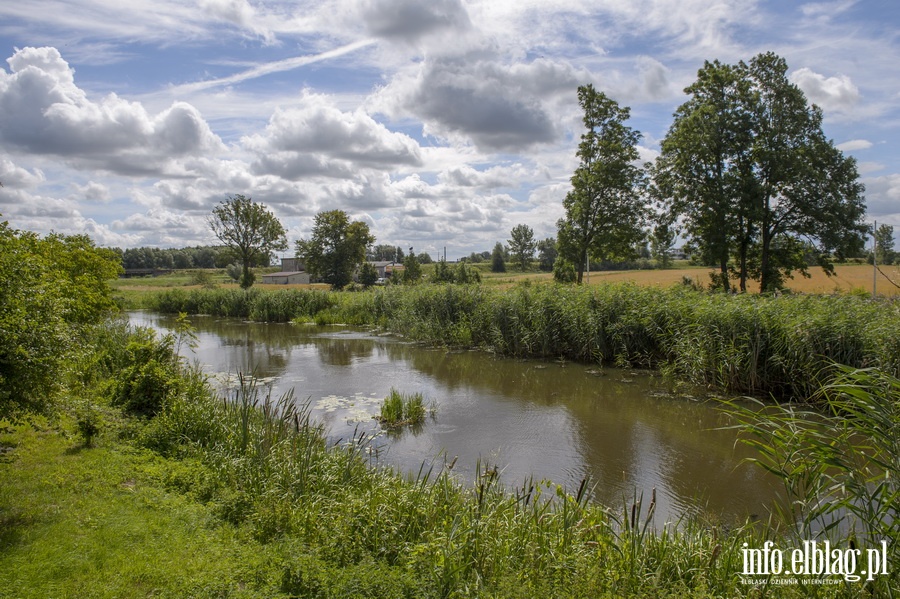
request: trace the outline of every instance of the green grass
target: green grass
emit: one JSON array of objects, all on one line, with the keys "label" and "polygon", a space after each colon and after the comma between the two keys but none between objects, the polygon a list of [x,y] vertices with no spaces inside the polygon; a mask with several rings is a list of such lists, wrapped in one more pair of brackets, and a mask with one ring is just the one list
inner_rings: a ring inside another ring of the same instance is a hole
[{"label": "green grass", "polygon": [[263,546],[215,516],[214,507],[178,490],[178,481],[195,476],[195,467],[189,462],[170,461],[117,440],[112,427],[88,449],[72,432],[72,423],[65,417],[58,426],[36,425],[0,426],[0,445],[14,446],[0,461],[0,596],[21,599],[55,597],[89,598],[136,597],[272,597],[277,595],[277,575],[267,563],[276,553],[277,548]]}]

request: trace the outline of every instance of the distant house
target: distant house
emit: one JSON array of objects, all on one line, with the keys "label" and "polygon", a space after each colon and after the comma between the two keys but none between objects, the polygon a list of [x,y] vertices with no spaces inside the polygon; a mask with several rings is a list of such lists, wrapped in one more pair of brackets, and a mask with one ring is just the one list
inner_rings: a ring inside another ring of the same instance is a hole
[{"label": "distant house", "polygon": [[262,284],[310,284],[310,277],[309,273],[305,272],[305,265],[301,259],[297,258],[282,258],[282,271],[263,275],[262,280]]},{"label": "distant house", "polygon": [[262,284],[281,284],[285,285],[290,284],[310,284],[310,277],[309,273],[298,271],[284,271],[275,273],[265,274],[262,277]]},{"label": "distant house", "polygon": [[390,273],[391,267],[394,263],[391,261],[368,261],[374,267],[378,274],[378,278],[385,279],[386,277],[386,273]]}]

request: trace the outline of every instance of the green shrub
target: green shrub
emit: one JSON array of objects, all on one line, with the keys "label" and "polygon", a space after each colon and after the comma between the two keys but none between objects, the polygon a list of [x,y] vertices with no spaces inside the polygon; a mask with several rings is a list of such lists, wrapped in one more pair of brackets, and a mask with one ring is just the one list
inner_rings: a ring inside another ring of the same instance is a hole
[{"label": "green shrub", "polygon": [[182,381],[177,356],[173,353],[175,340],[173,336],[169,335],[159,338],[149,330],[138,334],[138,339],[129,342],[125,350],[125,364],[116,380],[112,389],[111,400],[114,405],[120,406],[128,412],[140,416],[153,416],[162,412],[168,405],[172,397],[180,391]]},{"label": "green shrub", "polygon": [[83,440],[85,447],[92,447],[94,440],[101,431],[103,423],[102,415],[97,408],[89,403],[86,403],[79,407],[76,416],[76,427]]}]

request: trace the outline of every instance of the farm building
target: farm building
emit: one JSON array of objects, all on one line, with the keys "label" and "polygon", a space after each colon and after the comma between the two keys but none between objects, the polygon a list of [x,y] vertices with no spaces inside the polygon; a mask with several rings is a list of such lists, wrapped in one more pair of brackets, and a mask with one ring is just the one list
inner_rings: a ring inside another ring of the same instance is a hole
[{"label": "farm building", "polygon": [[285,285],[290,284],[310,284],[310,277],[309,273],[301,271],[282,271],[284,272],[279,272],[262,275],[262,284],[281,284]]}]

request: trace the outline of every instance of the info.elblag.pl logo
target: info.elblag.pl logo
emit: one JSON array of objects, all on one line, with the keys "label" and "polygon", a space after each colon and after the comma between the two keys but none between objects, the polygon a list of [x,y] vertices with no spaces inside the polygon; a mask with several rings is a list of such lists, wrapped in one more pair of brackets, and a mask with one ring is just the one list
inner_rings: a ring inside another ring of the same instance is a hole
[{"label": "info.elblag.pl logo", "polygon": [[844,548],[832,547],[829,541],[819,542],[812,540],[806,540],[802,547],[789,550],[781,550],[771,541],[765,542],[762,548],[749,548],[747,543],[743,544],[742,554],[743,560],[743,569],[741,575],[743,584],[759,584],[768,583],[785,584],[798,583],[799,579],[789,577],[804,577],[804,583],[838,584],[840,579],[852,582],[863,580],[872,581],[878,576],[889,575],[888,552],[888,541],[882,541],[879,547],[869,548],[864,551],[853,547]]}]

